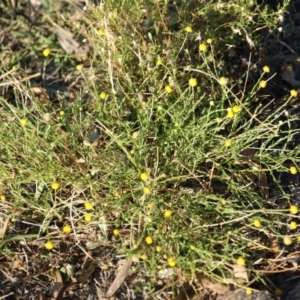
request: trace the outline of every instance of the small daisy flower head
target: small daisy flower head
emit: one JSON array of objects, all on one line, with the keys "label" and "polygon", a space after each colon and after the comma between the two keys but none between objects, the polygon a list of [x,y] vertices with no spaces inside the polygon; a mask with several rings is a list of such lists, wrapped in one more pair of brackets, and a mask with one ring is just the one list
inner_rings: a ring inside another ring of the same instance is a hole
[{"label": "small daisy flower head", "polygon": [[118,229],[114,229],[113,232],[114,235],[117,236],[120,234]]},{"label": "small daisy flower head", "polygon": [[151,189],[149,187],[145,187],[144,186],[143,191],[145,195],[149,195],[151,193]]},{"label": "small daisy flower head", "polygon": [[289,226],[290,230],[294,230],[297,229],[297,223],[295,221],[291,221],[289,224]]},{"label": "small daisy flower head", "polygon": [[141,259],[145,261],[147,260],[147,256],[144,254],[140,256]]},{"label": "small daisy flower head", "polygon": [[167,210],[164,212],[164,216],[167,218],[171,217],[172,213],[172,211],[171,210]]},{"label": "small daisy flower head", "polygon": [[169,85],[168,84],[165,88],[165,91],[170,94],[170,92],[171,94],[173,90],[171,86]]},{"label": "small daisy flower head", "polygon": [[205,43],[201,43],[199,46],[200,53],[201,52],[206,52],[207,50],[207,45]]},{"label": "small daisy flower head", "polygon": [[5,194],[1,194],[0,197],[1,202],[2,201],[6,201],[6,195]]},{"label": "small daisy flower head", "polygon": [[283,239],[283,243],[287,246],[288,246],[292,244],[292,240],[291,237],[287,236],[286,235]]},{"label": "small daisy flower head", "polygon": [[93,208],[93,204],[90,202],[85,202],[85,204],[84,205],[86,210],[92,210]]},{"label": "small daisy flower head", "polygon": [[290,95],[293,97],[297,97],[298,93],[296,89],[295,91],[294,89],[290,91]]},{"label": "small daisy flower head", "polygon": [[104,100],[106,97],[106,93],[105,92],[101,92],[99,96],[100,98],[100,99]]},{"label": "small daisy flower head", "polygon": [[175,258],[168,258],[167,263],[170,267],[174,267],[176,265],[176,261]]},{"label": "small daisy flower head", "polygon": [[246,295],[252,295],[253,291],[252,289],[248,288],[246,290]]},{"label": "small daisy flower head", "polygon": [[186,26],[185,29],[186,32],[191,33],[193,31],[191,26]]},{"label": "small daisy flower head", "polygon": [[156,62],[156,64],[157,66],[162,65],[163,62],[161,58],[158,58]]},{"label": "small daisy flower head", "polygon": [[214,104],[215,104],[213,100],[210,100],[209,102],[210,106],[214,106]]},{"label": "small daisy flower head", "polygon": [[297,214],[299,210],[297,206],[295,205],[291,205],[290,208],[290,213],[293,214]]},{"label": "small daisy flower head", "polygon": [[151,245],[153,242],[153,240],[151,236],[148,236],[145,238],[145,242],[149,245]]},{"label": "small daisy flower head", "polygon": [[256,228],[257,228],[261,227],[261,223],[259,219],[254,219],[253,224]]},{"label": "small daisy flower head", "polygon": [[274,293],[276,297],[282,297],[283,294],[282,290],[278,289],[276,289]]},{"label": "small daisy flower head", "polygon": [[189,86],[194,87],[198,86],[197,85],[197,79],[195,78],[190,78],[189,81]]},{"label": "small daisy flower head", "polygon": [[210,38],[208,38],[206,42],[209,44],[211,44],[213,40]]},{"label": "small daisy flower head", "polygon": [[263,70],[265,73],[269,73],[270,71],[270,67],[266,65],[266,66],[263,67]]},{"label": "small daisy flower head", "polygon": [[222,199],[221,202],[222,205],[226,205],[227,203],[228,202],[224,199]]},{"label": "small daisy flower head", "polygon": [[142,173],[141,173],[140,177],[143,181],[147,181],[149,178],[149,177],[148,173],[144,172]]},{"label": "small daisy flower head", "polygon": [[68,224],[66,224],[63,228],[63,232],[66,234],[70,234],[72,230],[71,226]]},{"label": "small daisy flower head", "polygon": [[24,118],[20,120],[20,122],[21,126],[25,127],[27,125],[28,121],[26,118]]},{"label": "small daisy flower head", "polygon": [[259,80],[259,87],[262,88],[266,88],[267,86],[267,82],[265,80],[261,80],[260,82]]},{"label": "small daisy flower head", "polygon": [[241,107],[239,105],[235,105],[232,107],[232,111],[235,113],[237,113],[241,111]]},{"label": "small daisy flower head", "polygon": [[296,167],[295,166],[291,166],[290,169],[290,173],[293,175],[297,174],[297,172],[298,172]]},{"label": "small daisy flower head", "polygon": [[48,48],[47,48],[43,50],[43,55],[44,57],[48,57],[50,53],[50,49]]},{"label": "small daisy flower head", "polygon": [[246,262],[244,258],[242,257],[240,257],[236,260],[236,264],[240,266],[245,266]]},{"label": "small daisy flower head", "polygon": [[90,223],[92,219],[92,215],[90,214],[86,214],[84,217],[85,222],[89,223],[89,221]]},{"label": "small daisy flower head", "polygon": [[54,248],[54,245],[52,241],[47,241],[49,242],[45,243],[44,247],[48,250],[50,251],[51,250]]},{"label": "small daisy flower head", "polygon": [[60,184],[58,182],[54,182],[51,184],[51,188],[54,190],[58,190],[60,188]]},{"label": "small daisy flower head", "polygon": [[228,78],[225,77],[221,77],[219,80],[220,85],[224,86],[227,85],[228,81],[229,81]]},{"label": "small daisy flower head", "polygon": [[232,141],[230,140],[226,140],[225,143],[226,148],[227,147],[231,147],[232,145]]},{"label": "small daisy flower head", "polygon": [[98,29],[98,33],[100,36],[104,36],[105,34],[105,30],[103,28],[99,28],[101,29]]},{"label": "small daisy flower head", "polygon": [[76,70],[80,71],[81,70],[83,69],[83,64],[79,64],[76,66]]},{"label": "small daisy flower head", "polygon": [[193,245],[190,245],[190,250],[195,251],[196,249],[197,248]]},{"label": "small daisy flower head", "polygon": [[132,137],[133,139],[137,139],[139,137],[140,133],[139,131],[136,131],[132,133]]},{"label": "small daisy flower head", "polygon": [[158,247],[157,245],[156,250],[158,253],[162,251],[162,249],[159,245]]},{"label": "small daisy flower head", "polygon": [[234,113],[232,108],[229,108],[227,111],[227,116],[230,120],[231,119],[234,117]]},{"label": "small daisy flower head", "polygon": [[65,114],[65,112],[64,111],[60,111],[59,114],[60,116],[64,116]]}]

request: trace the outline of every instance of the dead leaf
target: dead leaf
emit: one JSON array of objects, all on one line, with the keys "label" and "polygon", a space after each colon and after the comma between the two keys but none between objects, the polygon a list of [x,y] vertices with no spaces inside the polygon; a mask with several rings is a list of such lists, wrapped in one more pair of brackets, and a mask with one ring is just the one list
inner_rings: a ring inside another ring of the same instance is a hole
[{"label": "dead leaf", "polygon": [[244,283],[244,281],[248,282],[248,275],[247,270],[245,266],[241,266],[236,264],[234,265],[233,266],[233,274],[236,279],[241,279]]},{"label": "dead leaf", "polygon": [[107,299],[108,298],[112,297],[119,288],[124,281],[127,275],[127,273],[132,264],[132,259],[130,258],[128,259],[127,259],[119,270],[113,282],[109,288],[106,294]]},{"label": "dead leaf", "polygon": [[215,282],[210,279],[204,275],[199,273],[198,275],[197,273],[197,279],[202,285],[204,287],[218,294],[222,295],[226,293],[229,289],[229,286],[221,283]]},{"label": "dead leaf", "polygon": [[58,40],[61,46],[66,52],[68,54],[77,56],[79,59],[83,59],[87,57],[88,53],[88,47],[81,47],[81,45],[73,38],[73,34],[69,31],[58,26],[52,29],[58,36]]}]

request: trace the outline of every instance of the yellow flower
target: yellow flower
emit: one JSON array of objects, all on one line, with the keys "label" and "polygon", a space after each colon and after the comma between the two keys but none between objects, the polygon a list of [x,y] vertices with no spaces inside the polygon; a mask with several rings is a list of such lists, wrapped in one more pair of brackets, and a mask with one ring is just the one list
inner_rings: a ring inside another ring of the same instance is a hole
[{"label": "yellow flower", "polygon": [[101,29],[98,29],[98,34],[101,36],[105,35],[105,30],[103,28],[99,28]]},{"label": "yellow flower", "polygon": [[163,62],[161,58],[158,58],[156,62],[157,67],[158,66],[162,64]]},{"label": "yellow flower", "polygon": [[290,213],[293,214],[297,214],[299,210],[297,206],[295,205],[291,205],[290,208]]},{"label": "yellow flower", "polygon": [[172,93],[173,90],[171,86],[169,85],[168,84],[165,88],[165,91],[168,93]]},{"label": "yellow flower", "polygon": [[290,173],[293,175],[297,174],[297,172],[298,172],[296,167],[295,166],[291,166],[290,169]]},{"label": "yellow flower", "polygon": [[217,117],[216,120],[217,123],[219,123],[223,120],[221,118]]},{"label": "yellow flower", "polygon": [[206,42],[209,44],[211,44],[213,40],[210,38],[208,38]]},{"label": "yellow flower", "polygon": [[51,250],[55,247],[54,246],[53,242],[49,241],[46,243],[45,243],[44,247],[48,250],[50,251]]},{"label": "yellow flower", "polygon": [[209,101],[210,106],[213,106],[214,105],[214,101],[212,100]]},{"label": "yellow flower", "polygon": [[20,120],[20,122],[23,127],[27,125],[28,121],[26,118],[24,118]]},{"label": "yellow flower", "polygon": [[253,225],[258,228],[261,227],[261,223],[259,219],[254,219],[253,224]]},{"label": "yellow flower", "polygon": [[6,195],[2,194],[0,196],[0,200],[2,201],[6,201]]},{"label": "yellow flower", "polygon": [[156,249],[157,252],[161,252],[162,250],[163,249],[159,246],[157,246]]},{"label": "yellow flower", "polygon": [[119,230],[118,229],[114,229],[113,232],[114,235],[117,236],[119,235]]},{"label": "yellow flower", "polygon": [[145,187],[143,188],[144,194],[149,195],[151,193],[151,189],[149,187]]},{"label": "yellow flower", "polygon": [[224,199],[222,199],[221,202],[222,205],[226,205],[227,203],[228,202]]},{"label": "yellow flower", "polygon": [[225,86],[225,84],[226,86],[228,82],[228,78],[224,77],[221,77],[219,80],[219,82],[220,84]]},{"label": "yellow flower", "polygon": [[136,131],[132,133],[132,137],[133,139],[137,139],[139,137],[140,133],[139,131]]},{"label": "yellow flower", "polygon": [[146,181],[148,180],[149,176],[146,172],[144,172],[140,174],[140,176],[141,180]]},{"label": "yellow flower", "polygon": [[251,295],[253,293],[252,289],[248,288],[246,290],[246,295]]},{"label": "yellow flower", "polygon": [[206,52],[207,50],[207,45],[205,43],[201,43],[199,46],[199,50],[202,52]]},{"label": "yellow flower", "polygon": [[167,262],[170,267],[174,267],[176,264],[176,260],[173,258],[168,258]]},{"label": "yellow flower", "polygon": [[197,85],[197,79],[195,78],[190,78],[189,81],[189,85],[192,87],[196,87]]},{"label": "yellow flower", "polygon": [[67,234],[71,233],[72,229],[70,225],[68,224],[67,224],[63,227],[63,231],[66,235]]},{"label": "yellow flower", "polygon": [[244,266],[246,263],[245,259],[243,257],[239,257],[236,261],[237,265],[242,266]]},{"label": "yellow flower", "polygon": [[152,237],[148,236],[145,238],[145,242],[149,245],[153,243],[153,241]]},{"label": "yellow flower", "polygon": [[225,143],[226,148],[227,147],[231,147],[232,145],[232,141],[230,140],[226,140]]},{"label": "yellow flower", "polygon": [[298,236],[297,237],[297,242],[299,242],[300,244],[300,235]]},{"label": "yellow flower", "polygon": [[92,218],[92,215],[90,214],[86,214],[84,217],[84,218],[87,223],[91,222]]},{"label": "yellow flower", "polygon": [[60,186],[60,184],[56,182],[54,182],[51,184],[51,188],[54,190],[58,190]]},{"label": "yellow flower", "polygon": [[164,213],[164,215],[167,219],[168,218],[172,215],[172,211],[170,210],[166,210]]},{"label": "yellow flower", "polygon": [[153,207],[153,203],[148,203],[147,206],[148,209],[152,209]]},{"label": "yellow flower", "polygon": [[64,116],[65,114],[65,112],[63,111],[61,111],[59,112],[60,116]]},{"label": "yellow flower", "polygon": [[190,245],[190,250],[195,251],[196,249],[197,248],[193,245]]},{"label": "yellow flower", "polygon": [[292,244],[292,241],[291,237],[287,236],[286,235],[283,239],[283,243],[288,246]]},{"label": "yellow flower", "polygon": [[139,257],[143,260],[147,260],[147,256],[144,254]]},{"label": "yellow flower", "polygon": [[81,64],[80,64],[76,66],[76,70],[80,70],[79,71],[83,69],[83,65]]},{"label": "yellow flower", "polygon": [[43,50],[43,53],[44,57],[48,57],[50,53],[50,49],[48,48],[47,48]]},{"label": "yellow flower", "polygon": [[241,107],[237,105],[236,105],[232,107],[232,111],[235,113],[237,113],[241,111]]},{"label": "yellow flower", "polygon": [[267,65],[263,67],[263,71],[266,73],[269,73],[270,71],[269,65],[268,67]]},{"label": "yellow flower", "polygon": [[186,26],[185,29],[186,32],[191,33],[193,31],[191,26]]},{"label": "yellow flower", "polygon": [[266,88],[267,84],[268,83],[264,80],[260,80],[262,81],[259,81],[259,87],[264,88]]},{"label": "yellow flower", "polygon": [[293,97],[297,97],[298,93],[296,89],[295,91],[294,89],[290,91],[290,95]]},{"label": "yellow flower", "polygon": [[93,208],[93,204],[89,202],[85,202],[85,209],[88,210],[92,210]]},{"label": "yellow flower", "polygon": [[100,99],[104,100],[106,97],[106,93],[105,92],[101,92],[99,96],[100,98]]},{"label": "yellow flower", "polygon": [[230,120],[231,119],[234,117],[234,113],[232,108],[229,108],[227,111],[227,116]]},{"label": "yellow flower", "polygon": [[295,221],[291,221],[289,225],[289,227],[292,231],[293,230],[297,229],[297,223]]}]

